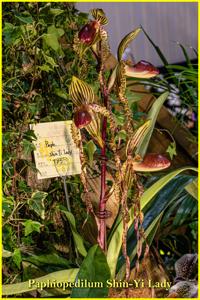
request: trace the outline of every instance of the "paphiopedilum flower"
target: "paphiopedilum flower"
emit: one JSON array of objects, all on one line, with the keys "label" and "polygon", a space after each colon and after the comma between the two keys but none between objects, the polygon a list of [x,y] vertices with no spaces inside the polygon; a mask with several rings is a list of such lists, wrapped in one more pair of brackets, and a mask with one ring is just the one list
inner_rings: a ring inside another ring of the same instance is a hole
[{"label": "paphiopedilum flower", "polygon": [[159,70],[154,66],[150,63],[144,60],[141,60],[141,61],[134,65],[133,66],[125,65],[125,75],[130,77],[141,78],[151,78],[159,74]]},{"label": "paphiopedilum flower", "polygon": [[79,127],[79,129],[83,128],[89,124],[92,120],[92,118],[89,112],[89,110],[87,106],[86,105],[82,105],[84,106],[78,107],[75,111],[74,118],[74,122],[78,129]]},{"label": "paphiopedilum flower", "polygon": [[78,35],[79,40],[83,43],[87,45],[91,45],[94,42],[100,27],[100,23],[97,21],[91,21],[85,25],[80,31]]},{"label": "paphiopedilum flower", "polygon": [[134,165],[134,169],[135,171],[144,172],[150,172],[159,171],[168,168],[171,164],[171,162],[164,156],[160,154],[150,153],[144,157],[144,158],[142,162],[135,162]]}]

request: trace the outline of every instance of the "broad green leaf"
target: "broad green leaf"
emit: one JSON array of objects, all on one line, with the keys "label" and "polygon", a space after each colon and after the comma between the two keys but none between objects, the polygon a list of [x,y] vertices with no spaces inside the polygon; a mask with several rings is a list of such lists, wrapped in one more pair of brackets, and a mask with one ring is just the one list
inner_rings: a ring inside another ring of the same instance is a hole
[{"label": "broad green leaf", "polygon": [[[115,229],[109,243],[107,254],[107,259],[111,272],[111,277],[114,278],[115,276],[117,262],[121,248],[122,243],[123,225],[122,221],[119,218],[118,222],[118,226],[116,223],[115,228]],[[187,168],[182,168],[174,171],[168,174],[162,178],[160,179],[145,191],[141,198],[141,209],[143,210],[145,207],[160,190],[169,182],[176,176],[182,172],[189,170],[191,170],[197,172],[197,169],[192,167],[185,167]],[[128,229],[134,220],[134,211],[132,207],[129,211],[130,220],[128,224]]]},{"label": "broad green leaf", "polygon": [[26,292],[29,292],[34,290],[41,289],[41,287],[45,288],[45,283],[47,284],[48,281],[53,282],[53,281],[62,283],[66,283],[66,291],[67,289],[67,282],[74,282],[76,277],[79,270],[78,268],[73,268],[75,269],[71,269],[54,272],[41,277],[32,279],[28,281],[22,282],[20,283],[3,285],[2,287],[3,289],[2,294],[5,296],[19,294]]},{"label": "broad green leaf", "polygon": [[48,34],[53,34],[54,35],[58,38],[59,38],[64,35],[64,30],[62,28],[58,28],[53,25],[49,27],[48,28]]},{"label": "broad green leaf", "polygon": [[83,256],[85,257],[87,254],[87,252],[84,245],[83,240],[81,236],[77,231],[76,226],[75,219],[72,213],[68,212],[63,206],[59,206],[60,211],[62,211],[65,215],[66,216],[68,221],[69,221],[70,227],[72,231],[73,236],[75,244],[79,253]]},{"label": "broad green leaf", "polygon": [[21,253],[20,249],[15,249],[13,254],[12,257],[14,262],[18,268],[19,270],[21,266],[22,256],[21,258]]},{"label": "broad green leaf", "polygon": [[197,200],[198,200],[198,179],[195,180],[186,186],[185,189],[191,196]]},{"label": "broad green leaf", "polygon": [[122,57],[123,54],[129,43],[134,39],[135,39],[138,34],[141,30],[141,28],[138,28],[133,31],[129,33],[123,38],[118,47],[118,52],[117,57],[118,55],[118,61],[121,61]]},{"label": "broad green leaf", "polygon": [[23,258],[23,261],[26,261],[31,263],[39,267],[43,267],[46,265],[54,265],[57,267],[65,267],[65,268],[69,267],[69,262],[68,260],[64,258],[59,256],[58,254],[54,253],[53,254],[49,254],[37,255],[30,256]]},{"label": "broad green leaf", "polygon": [[[149,204],[145,206],[144,211],[143,209],[144,215],[143,227],[146,233],[150,227],[151,227],[155,220],[158,216],[165,215],[166,210],[173,205],[173,203],[177,201],[177,197],[180,197],[180,195],[184,189],[184,188],[189,182],[193,181],[195,177],[190,175],[180,175],[175,177],[163,187],[160,191],[152,200]],[[136,245],[137,243],[135,233],[134,226],[132,225],[129,230],[127,240],[127,249],[131,262],[133,266],[136,253]],[[123,255],[121,254],[118,259],[117,270],[121,270],[119,272],[120,275],[124,274],[124,263],[125,263]],[[158,223],[152,232],[151,230],[149,237],[147,235],[149,246],[151,243],[158,227]],[[190,204],[193,204],[192,200]]]},{"label": "broad green leaf", "polygon": [[191,170],[195,172],[199,171],[196,169],[198,168],[190,167],[184,167],[186,168],[181,168],[171,172],[160,179],[145,191],[141,198],[141,209],[143,209],[151,200],[162,188],[176,176],[181,173],[188,170]]},{"label": "broad green leaf", "polygon": [[158,98],[156,100],[153,104],[150,110],[149,110],[147,118],[151,121],[151,123],[148,129],[143,136],[143,137],[138,145],[136,150],[136,154],[140,155],[143,158],[147,150],[151,136],[153,132],[157,117],[162,106],[164,102],[167,98],[169,94],[169,92],[165,92]]},{"label": "broad green leaf", "polygon": [[57,36],[54,34],[43,34],[43,39],[47,46],[52,48],[53,50],[58,51],[60,47],[60,44],[59,44]]},{"label": "broad green leaf", "polygon": [[[175,229],[176,228],[179,226],[180,226],[185,223],[188,218],[189,218],[192,223],[193,219],[193,214],[194,210],[195,210],[197,214],[198,207],[197,202],[191,194],[190,194],[185,191],[186,192],[183,192],[180,198],[181,198],[181,202],[179,204],[176,209],[176,214],[173,218],[172,231],[173,229],[173,225]],[[195,209],[196,206],[196,211]]]},{"label": "broad green leaf", "polygon": [[48,195],[48,193],[40,191],[37,191],[32,194],[31,199],[28,200],[28,204],[30,209],[34,210],[36,214],[40,216],[44,221],[45,217],[45,208],[44,201]]},{"label": "broad green leaf", "polygon": [[49,27],[48,26],[47,34],[43,34],[43,40],[45,41],[46,45],[50,47],[54,50],[56,51],[60,50],[60,45],[58,39],[64,34],[64,30],[61,28],[57,28],[53,25]]},{"label": "broad green leaf", "polygon": [[35,150],[35,146],[34,145],[31,141],[24,139],[22,141],[23,152],[28,155],[32,153],[31,152]]},{"label": "broad green leaf", "polygon": [[90,167],[91,165],[92,167],[93,161],[94,154],[97,149],[97,148],[93,141],[91,139],[85,146],[85,148],[87,152],[89,160]]},{"label": "broad green leaf", "polygon": [[105,255],[98,245],[94,245],[94,246],[90,248],[87,255],[82,264],[78,273],[76,280],[86,280],[89,282],[97,283],[97,285],[92,288],[91,287],[79,288],[73,288],[71,296],[71,298],[102,298],[107,297],[108,293],[108,289],[106,286],[106,281],[111,278],[110,277],[110,272]]},{"label": "broad green leaf", "polygon": [[9,46],[15,43],[19,40],[20,40],[20,39],[22,32],[19,26],[14,26],[13,24],[6,22],[5,23],[3,30],[3,35],[5,43],[5,46]]},{"label": "broad green leaf", "polygon": [[15,14],[15,17],[22,22],[26,24],[31,24],[33,23],[33,19],[30,13],[26,11],[20,14]]},{"label": "broad green leaf", "polygon": [[31,220],[27,220],[21,224],[23,224],[24,227],[25,225],[25,236],[29,236],[28,235],[35,231],[40,233],[41,223],[40,223],[36,221]]}]

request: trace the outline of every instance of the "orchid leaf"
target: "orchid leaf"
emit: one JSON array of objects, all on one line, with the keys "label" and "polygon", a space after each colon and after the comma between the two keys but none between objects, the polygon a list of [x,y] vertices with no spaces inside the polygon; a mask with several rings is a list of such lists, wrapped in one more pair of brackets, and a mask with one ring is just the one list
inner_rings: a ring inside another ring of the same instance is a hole
[{"label": "orchid leaf", "polygon": [[95,246],[91,247],[88,253],[81,266],[76,279],[79,280],[86,280],[89,282],[94,282],[101,284],[102,282],[102,285],[91,287],[89,286],[84,288],[73,288],[71,296],[71,298],[102,298],[107,297],[108,293],[108,289],[106,286],[106,281],[111,278],[110,277],[110,271],[107,262],[106,257],[104,253],[99,246],[100,245],[93,245]]},{"label": "orchid leaf", "polygon": [[143,137],[138,145],[136,150],[136,154],[140,155],[143,158],[146,153],[149,143],[151,137],[153,132],[157,117],[161,108],[163,104],[167,98],[169,94],[169,92],[165,92],[158,98],[156,100],[153,104],[150,110],[149,110],[147,118],[151,121],[151,123],[148,129],[143,136]]},{"label": "orchid leaf", "polygon": [[72,213],[71,213],[64,208],[66,207],[60,206],[60,210],[64,213],[70,225],[70,227],[72,231],[73,236],[75,244],[79,253],[83,256],[85,257],[87,254],[87,252],[84,245],[83,240],[81,236],[77,231],[76,226],[75,219]]},{"label": "orchid leaf", "polygon": [[[144,216],[143,226],[149,245],[152,240],[152,233],[149,240],[147,232],[150,232],[149,228],[151,228],[154,221],[157,217],[164,213],[168,207],[174,203],[174,201],[177,201],[177,196],[183,191],[185,186],[189,183],[193,181],[195,177],[188,175],[183,175],[179,176],[176,176],[169,181],[145,206],[143,210],[145,217]],[[136,249],[137,239],[136,241],[134,226],[132,225],[128,232],[127,245],[128,249],[127,250],[130,257],[130,260],[133,265],[134,260],[136,253]],[[124,258],[122,254],[119,257],[117,269],[120,270],[120,276],[124,271]],[[157,232],[154,232],[154,236],[155,234]]]},{"label": "orchid leaf", "polygon": [[160,49],[153,41],[141,25],[141,28],[145,35],[152,45],[156,51],[162,61],[165,66],[168,65],[168,62],[166,58]]},{"label": "orchid leaf", "polygon": [[[123,224],[121,218],[118,218],[118,224],[115,224],[115,230],[114,230],[108,246],[107,257],[108,264],[110,268],[111,272],[111,278],[114,278],[116,272],[117,262],[121,248],[122,244]],[[169,173],[157,181],[145,191],[141,198],[141,209],[143,210],[147,205],[159,191],[176,176],[182,172],[189,170],[191,170],[197,172],[197,169],[192,167],[185,167],[187,168],[182,168]],[[130,220],[128,224],[128,229],[132,225],[134,218],[134,211],[132,207],[129,211],[129,214]]]},{"label": "orchid leaf", "polygon": [[185,189],[191,196],[197,200],[198,200],[198,179],[195,180],[186,186]]},{"label": "orchid leaf", "polygon": [[[3,285],[2,288],[3,288],[2,293],[5,296],[19,294],[32,291],[38,289],[38,285],[43,284],[43,288],[45,288],[44,283],[48,282],[48,280],[51,282],[55,281],[56,282],[74,282],[76,277],[79,270],[78,268],[73,268],[75,269],[71,269],[54,272],[38,278],[34,278],[34,279],[19,283]],[[29,283],[31,282],[32,284]]]}]

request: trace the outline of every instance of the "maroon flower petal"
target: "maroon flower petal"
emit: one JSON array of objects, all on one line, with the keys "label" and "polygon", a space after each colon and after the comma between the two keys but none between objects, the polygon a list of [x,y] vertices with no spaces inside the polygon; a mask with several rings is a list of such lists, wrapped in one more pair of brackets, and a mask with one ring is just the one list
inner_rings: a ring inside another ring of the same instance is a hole
[{"label": "maroon flower petal", "polygon": [[134,165],[134,169],[135,171],[146,172],[152,172],[162,170],[168,168],[171,164],[171,162],[164,156],[159,154],[151,153],[152,154],[147,154],[144,158],[142,162],[135,162]]},{"label": "maroon flower petal", "polygon": [[83,27],[80,31],[78,35],[78,36],[81,41],[82,42],[86,44],[91,44],[94,40],[97,32],[99,28],[99,23],[96,21],[91,21]]},{"label": "maroon flower petal", "polygon": [[74,122],[78,129],[79,127],[79,129],[83,128],[89,124],[92,120],[92,118],[86,106],[83,106],[79,108],[75,111],[74,118]]},{"label": "maroon flower petal", "polygon": [[146,61],[142,60],[136,64],[135,65],[131,67],[132,66],[125,66],[125,71],[127,76],[139,78],[150,78],[155,76],[159,74],[159,70],[150,63]]},{"label": "maroon flower petal", "polygon": [[159,70],[150,63],[144,60],[141,60],[141,61],[134,65],[134,68],[138,71],[142,71],[140,72],[147,71],[151,73],[159,74]]}]

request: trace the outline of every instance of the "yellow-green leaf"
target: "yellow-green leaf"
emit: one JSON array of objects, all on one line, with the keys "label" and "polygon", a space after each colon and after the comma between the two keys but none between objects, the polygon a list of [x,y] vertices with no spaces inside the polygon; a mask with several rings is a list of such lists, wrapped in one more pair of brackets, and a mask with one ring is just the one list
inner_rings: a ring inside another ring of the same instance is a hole
[{"label": "yellow-green leaf", "polygon": [[43,285],[43,289],[44,287],[45,289],[44,284],[48,282],[48,280],[51,282],[59,282],[61,283],[74,282],[76,277],[79,270],[78,268],[73,268],[75,269],[70,269],[54,272],[38,278],[31,279],[28,281],[22,282],[20,283],[3,285],[2,288],[2,294],[5,296],[19,294],[26,292],[30,292],[31,291],[36,290]]}]

